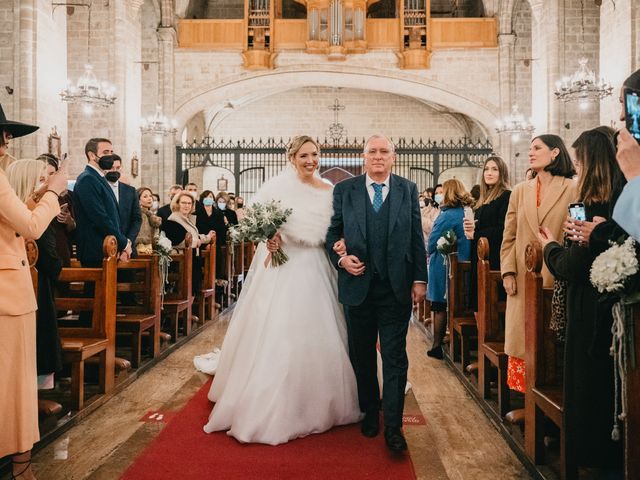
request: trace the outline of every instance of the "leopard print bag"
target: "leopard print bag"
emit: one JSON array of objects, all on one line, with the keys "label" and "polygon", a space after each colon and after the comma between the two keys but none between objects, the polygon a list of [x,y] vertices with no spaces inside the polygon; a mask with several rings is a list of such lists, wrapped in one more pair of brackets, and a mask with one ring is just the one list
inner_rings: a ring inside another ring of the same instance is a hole
[{"label": "leopard print bag", "polygon": [[[553,286],[553,291],[551,303],[551,312],[550,329],[556,333],[557,340],[563,343],[565,339],[566,323],[567,288],[568,287],[567,282],[563,280],[555,279]],[[564,249],[569,248],[571,242],[565,236],[563,244]]]}]

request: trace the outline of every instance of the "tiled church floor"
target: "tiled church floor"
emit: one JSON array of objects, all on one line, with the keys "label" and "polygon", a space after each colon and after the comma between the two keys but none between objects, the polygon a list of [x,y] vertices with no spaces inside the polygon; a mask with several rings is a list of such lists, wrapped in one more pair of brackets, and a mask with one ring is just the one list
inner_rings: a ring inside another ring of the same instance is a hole
[{"label": "tiled church floor", "polygon": [[[204,353],[221,344],[228,322],[223,320],[210,326],[81,422],[34,456],[34,468],[40,480],[117,479],[120,475],[163,427],[164,423],[139,421],[150,411],[170,412],[178,410],[202,385],[207,379],[206,375],[195,372],[192,360],[195,355]],[[408,425],[405,429],[417,477],[424,480],[503,479],[528,479],[529,475],[505,442],[446,365],[443,362],[425,357],[427,345],[422,332],[414,325],[409,330],[408,345],[410,364],[409,378],[414,390],[407,397],[406,414],[421,414],[426,420],[426,425]]]}]

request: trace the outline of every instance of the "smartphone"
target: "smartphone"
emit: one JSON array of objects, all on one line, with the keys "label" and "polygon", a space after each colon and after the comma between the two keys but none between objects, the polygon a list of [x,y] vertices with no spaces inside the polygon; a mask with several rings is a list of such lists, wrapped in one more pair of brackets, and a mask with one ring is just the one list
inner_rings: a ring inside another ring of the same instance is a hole
[{"label": "smartphone", "polygon": [[624,91],[625,121],[626,127],[639,144],[640,142],[640,91],[628,88],[627,87]]},{"label": "smartphone", "polygon": [[474,215],[472,207],[466,206],[464,208],[464,219],[467,220],[474,221]]},{"label": "smartphone", "polygon": [[577,202],[575,203],[571,203],[568,208],[570,217],[576,220],[586,221],[586,213],[584,205],[582,202]]}]

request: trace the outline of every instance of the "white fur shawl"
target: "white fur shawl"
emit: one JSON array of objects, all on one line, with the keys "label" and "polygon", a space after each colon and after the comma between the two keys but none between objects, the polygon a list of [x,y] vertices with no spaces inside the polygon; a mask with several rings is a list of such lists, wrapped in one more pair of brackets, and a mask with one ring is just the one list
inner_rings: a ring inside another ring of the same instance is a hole
[{"label": "white fur shawl", "polygon": [[333,212],[333,189],[319,189],[303,183],[299,180],[295,171],[292,167],[288,166],[282,173],[266,181],[249,203],[263,203],[272,200],[277,200],[281,202],[283,208],[291,208],[293,211],[281,229],[281,233],[285,242],[291,241],[312,246],[323,245]]}]

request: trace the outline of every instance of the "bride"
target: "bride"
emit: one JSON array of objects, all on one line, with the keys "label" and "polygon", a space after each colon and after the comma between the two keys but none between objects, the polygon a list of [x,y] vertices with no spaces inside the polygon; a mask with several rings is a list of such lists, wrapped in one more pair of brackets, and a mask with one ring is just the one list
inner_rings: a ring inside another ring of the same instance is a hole
[{"label": "bride", "polygon": [[319,146],[309,136],[299,136],[293,140],[287,153],[290,164],[283,173],[265,183],[254,198],[254,203],[280,199],[283,208],[291,208],[293,212],[269,246],[272,252],[279,244],[290,259],[285,264],[274,268],[264,266],[269,251],[264,243],[258,246],[247,281],[235,308],[222,348],[218,366],[208,398],[216,403],[203,430],[208,433],[224,430],[241,442],[253,442],[277,445],[309,434],[323,432],[334,426],[357,422],[361,419],[355,377],[348,356],[347,335],[342,306],[338,303],[336,274],[323,248],[325,236],[332,216],[332,188],[323,182],[317,172],[319,161]]}]

